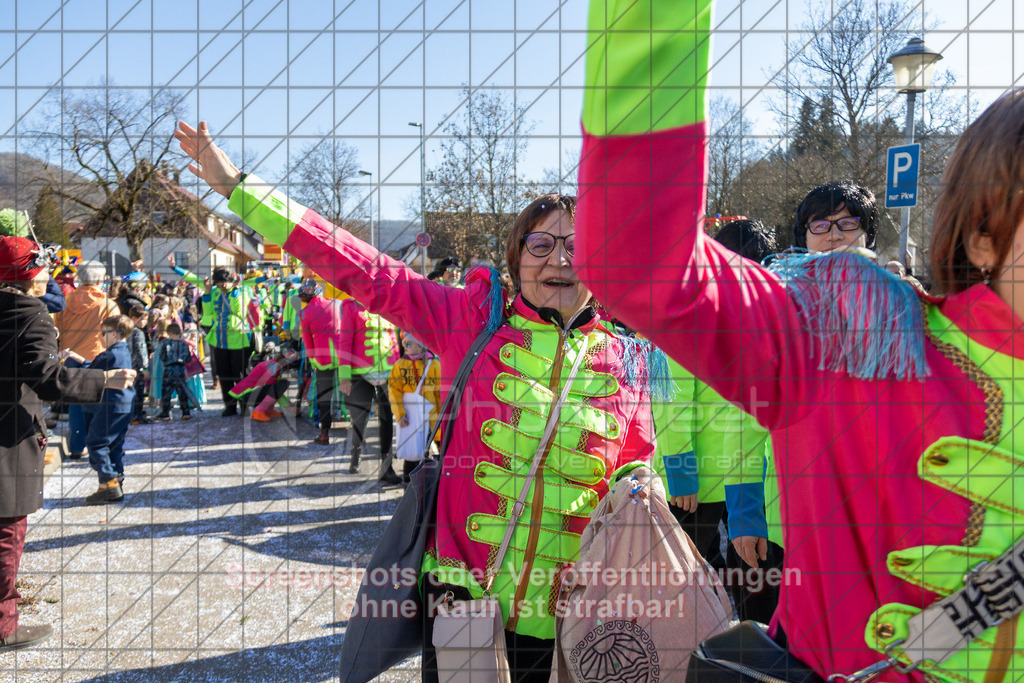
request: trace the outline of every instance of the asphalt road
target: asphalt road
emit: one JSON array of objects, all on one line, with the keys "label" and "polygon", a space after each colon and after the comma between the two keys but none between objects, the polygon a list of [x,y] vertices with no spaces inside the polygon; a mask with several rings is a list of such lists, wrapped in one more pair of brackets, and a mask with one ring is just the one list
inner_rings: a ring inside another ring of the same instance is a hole
[{"label": "asphalt road", "polygon": [[[402,490],[378,486],[379,445],[373,420],[361,475],[348,474],[347,422],[335,426],[330,447],[311,443],[318,429],[288,416],[264,424],[240,417],[220,418],[221,404],[211,391],[206,409],[191,420],[131,427],[127,439],[125,498],[123,502],[87,507],[83,498],[97,488],[97,477],[85,460],[64,462],[46,483],[46,507],[29,517],[28,535],[20,573],[23,623],[52,623],[56,632],[45,644],[19,652],[0,655],[0,681],[319,681],[336,679],[338,650],[363,567],[397,504]],[[418,681],[418,658],[408,661],[379,680]]]}]

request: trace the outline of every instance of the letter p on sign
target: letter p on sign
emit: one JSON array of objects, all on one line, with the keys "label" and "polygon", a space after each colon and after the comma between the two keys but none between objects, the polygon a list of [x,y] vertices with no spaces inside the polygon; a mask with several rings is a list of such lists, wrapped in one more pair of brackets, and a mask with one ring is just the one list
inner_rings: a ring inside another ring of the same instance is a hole
[{"label": "letter p on sign", "polygon": [[887,163],[885,204],[886,208],[909,207],[916,206],[918,185],[920,145],[913,144],[892,147],[888,148]]}]

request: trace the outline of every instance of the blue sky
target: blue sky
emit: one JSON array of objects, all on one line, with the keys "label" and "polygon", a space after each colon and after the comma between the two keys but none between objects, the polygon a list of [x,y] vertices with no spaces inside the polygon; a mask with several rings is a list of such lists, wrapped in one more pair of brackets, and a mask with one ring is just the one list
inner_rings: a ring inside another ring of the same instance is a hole
[{"label": "blue sky", "polygon": [[[419,194],[419,132],[407,122],[426,121],[428,167],[434,161],[444,119],[459,107],[461,86],[510,88],[536,125],[522,171],[532,178],[564,162],[565,151],[577,149],[587,2],[583,0],[71,0],[0,0],[0,89],[0,151],[26,150],[25,132],[35,126],[39,99],[56,84],[68,88],[97,87],[105,78],[147,94],[165,86],[187,93],[193,118],[203,117],[232,150],[251,149],[261,162],[246,169],[275,179],[296,150],[325,134],[337,134],[359,150],[362,167],[373,173],[375,211],[384,218],[405,218],[405,199]],[[953,72],[960,86],[982,105],[1021,80],[1024,69],[1024,0],[920,0],[908,3],[916,17],[927,13],[938,26],[926,38],[946,56],[940,66]],[[774,132],[766,108],[768,74],[786,64],[786,44],[792,49],[806,39],[799,31],[807,12],[806,0],[721,0],[716,9],[712,83],[718,92],[742,103],[760,135]],[[815,0],[816,6],[842,7],[843,0]]]}]

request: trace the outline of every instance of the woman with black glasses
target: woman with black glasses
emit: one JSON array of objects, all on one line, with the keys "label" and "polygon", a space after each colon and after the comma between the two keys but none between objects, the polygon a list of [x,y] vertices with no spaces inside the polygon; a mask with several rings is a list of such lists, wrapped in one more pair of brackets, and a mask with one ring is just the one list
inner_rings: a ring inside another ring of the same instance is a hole
[{"label": "woman with black glasses", "polygon": [[[244,176],[213,143],[204,121],[198,130],[183,122],[175,134],[183,150],[196,161],[190,169],[228,199],[230,208],[271,243],[279,244],[325,279],[401,329],[409,331],[440,357],[442,392],[447,392],[459,365],[483,331],[494,334],[479,355],[464,391],[440,480],[436,525],[421,566],[424,590],[436,599],[450,592],[455,598],[480,598],[492,570],[497,572],[491,593],[501,606],[512,676],[517,682],[549,680],[561,571],[578,560],[581,531],[618,470],[635,461],[648,461],[653,448],[644,358],[636,358],[643,346],[620,338],[602,323],[589,293],[573,269],[575,197],[551,193],[535,200],[518,215],[507,242],[506,264],[515,287],[507,297],[495,270],[480,267],[468,272],[463,289],[432,282],[291,200],[254,176]],[[512,517],[511,513],[556,401],[568,384],[568,397],[553,429],[554,438],[540,456],[540,467],[504,563],[494,563]],[[431,641],[433,625],[428,619],[424,632],[423,679],[437,680],[436,661]]]}]

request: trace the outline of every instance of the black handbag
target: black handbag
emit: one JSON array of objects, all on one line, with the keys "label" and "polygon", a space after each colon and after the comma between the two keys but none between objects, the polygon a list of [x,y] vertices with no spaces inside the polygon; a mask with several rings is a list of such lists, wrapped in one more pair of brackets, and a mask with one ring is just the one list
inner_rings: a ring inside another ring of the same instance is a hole
[{"label": "black handbag", "polygon": [[687,683],[824,683],[824,679],[771,639],[760,625],[754,622],[746,621],[726,631],[702,642],[690,657],[686,679]]},{"label": "black handbag", "polygon": [[[410,482],[368,563],[341,645],[339,670],[341,683],[366,683],[403,660],[421,652],[423,623],[421,598],[418,581],[426,544],[433,533],[442,460],[449,443],[465,386],[476,360],[494,333],[485,329],[479,334],[458,368],[437,423],[431,433],[423,459],[410,475]],[[444,426],[438,457],[429,454],[429,445],[442,422]]]}]

